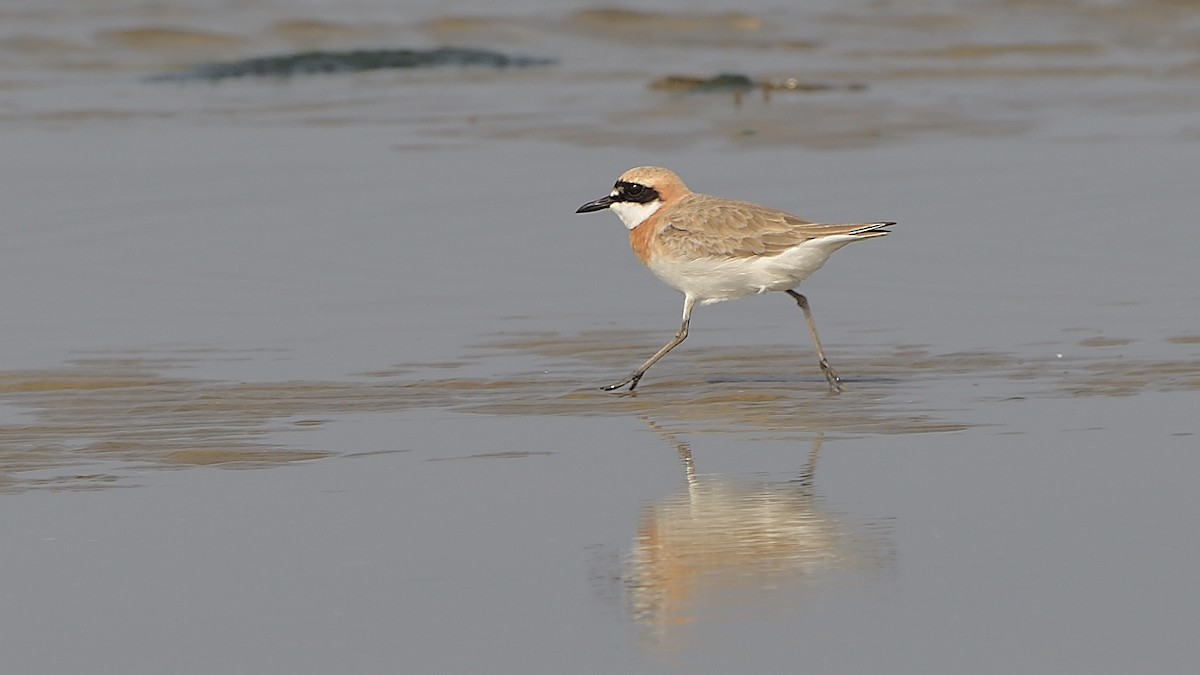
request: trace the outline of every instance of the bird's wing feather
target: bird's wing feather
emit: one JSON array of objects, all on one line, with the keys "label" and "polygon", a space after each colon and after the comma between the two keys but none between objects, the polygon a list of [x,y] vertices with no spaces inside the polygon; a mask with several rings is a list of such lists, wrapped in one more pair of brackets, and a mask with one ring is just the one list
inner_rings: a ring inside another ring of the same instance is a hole
[{"label": "bird's wing feather", "polygon": [[[677,256],[691,258],[741,258],[778,255],[808,240],[837,235],[860,235],[864,238],[888,234],[882,229],[894,223],[842,224],[820,224],[807,221],[785,212],[750,203],[723,199],[694,193],[680,201],[677,206],[662,214],[663,224],[657,235],[662,245]],[[686,220],[677,216],[683,208],[689,214]]]}]

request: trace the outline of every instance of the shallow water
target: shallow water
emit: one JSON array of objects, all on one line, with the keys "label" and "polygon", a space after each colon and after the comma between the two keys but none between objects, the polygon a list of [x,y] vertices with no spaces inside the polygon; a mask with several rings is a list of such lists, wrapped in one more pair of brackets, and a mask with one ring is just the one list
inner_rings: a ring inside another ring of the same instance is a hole
[{"label": "shallow water", "polygon": [[[670,671],[959,672],[1185,672],[1195,661],[1197,516],[1200,293],[1195,216],[1197,15],[1187,3],[936,2],[910,6],[741,4],[703,13],[528,1],[515,6],[415,4],[401,12],[386,3],[144,2],[10,3],[0,10],[1,249],[5,349],[0,351],[1,651],[6,672]],[[606,190],[620,170],[645,162],[675,167],[694,189],[771,204],[816,220],[899,220],[892,236],[846,248],[803,287],[847,392],[829,396],[795,303],[781,294],[696,309],[690,339],[647,373],[635,395],[599,392],[643,360],[676,331],[681,299],[637,264],[615,217],[572,212]],[[559,65],[530,72],[454,69],[189,85],[145,83],[144,75],[205,63],[310,49],[425,48],[448,44],[559,58]],[[709,77],[724,72],[866,88],[687,95],[650,89],[664,75]]]}]

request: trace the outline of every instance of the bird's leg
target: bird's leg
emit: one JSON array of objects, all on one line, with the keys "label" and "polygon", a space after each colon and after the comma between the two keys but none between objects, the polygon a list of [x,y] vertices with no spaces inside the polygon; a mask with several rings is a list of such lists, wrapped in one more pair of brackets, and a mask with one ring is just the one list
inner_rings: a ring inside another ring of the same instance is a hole
[{"label": "bird's leg", "polygon": [[628,377],[621,381],[601,388],[605,391],[610,391],[618,389],[628,384],[629,390],[633,391],[644,374],[650,367],[666,354],[685,340],[688,334],[691,313],[696,300],[690,296],[685,296],[682,324],[679,330],[673,339],[651,357]]},{"label": "bird's leg", "polygon": [[841,379],[827,361],[817,333],[814,320],[807,300],[805,296],[789,289],[785,292],[793,297],[804,314],[815,348],[819,361],[820,369],[826,378],[833,393],[840,393],[843,389]]}]

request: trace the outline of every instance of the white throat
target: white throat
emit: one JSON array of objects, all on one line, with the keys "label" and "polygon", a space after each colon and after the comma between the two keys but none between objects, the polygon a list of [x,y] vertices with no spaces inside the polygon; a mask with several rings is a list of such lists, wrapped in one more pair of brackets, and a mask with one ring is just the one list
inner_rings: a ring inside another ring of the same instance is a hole
[{"label": "white throat", "polygon": [[662,205],[662,201],[657,199],[646,203],[624,202],[613,202],[609,208],[615,212],[628,229],[634,229],[657,211]]}]

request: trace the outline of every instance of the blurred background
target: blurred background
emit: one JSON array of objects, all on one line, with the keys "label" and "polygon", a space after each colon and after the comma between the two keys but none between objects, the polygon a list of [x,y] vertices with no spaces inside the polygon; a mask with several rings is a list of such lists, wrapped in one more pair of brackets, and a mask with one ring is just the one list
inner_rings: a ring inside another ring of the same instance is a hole
[{"label": "blurred background", "polygon": [[[6,672],[876,672],[1069,673],[1184,672],[1196,663],[1197,455],[1200,349],[1196,168],[1200,165],[1200,5],[1182,0],[872,0],[780,2],[437,2],[369,0],[0,0],[0,571],[0,647]],[[574,214],[630,166],[668,165],[696,191],[759,202],[821,222],[900,221],[893,235],[845,249],[803,286],[847,392],[829,397],[795,304],[781,293],[696,309],[690,339],[651,371],[634,396],[597,391],[639,364],[677,330],[680,298],[639,265],[615,216]]]}]

